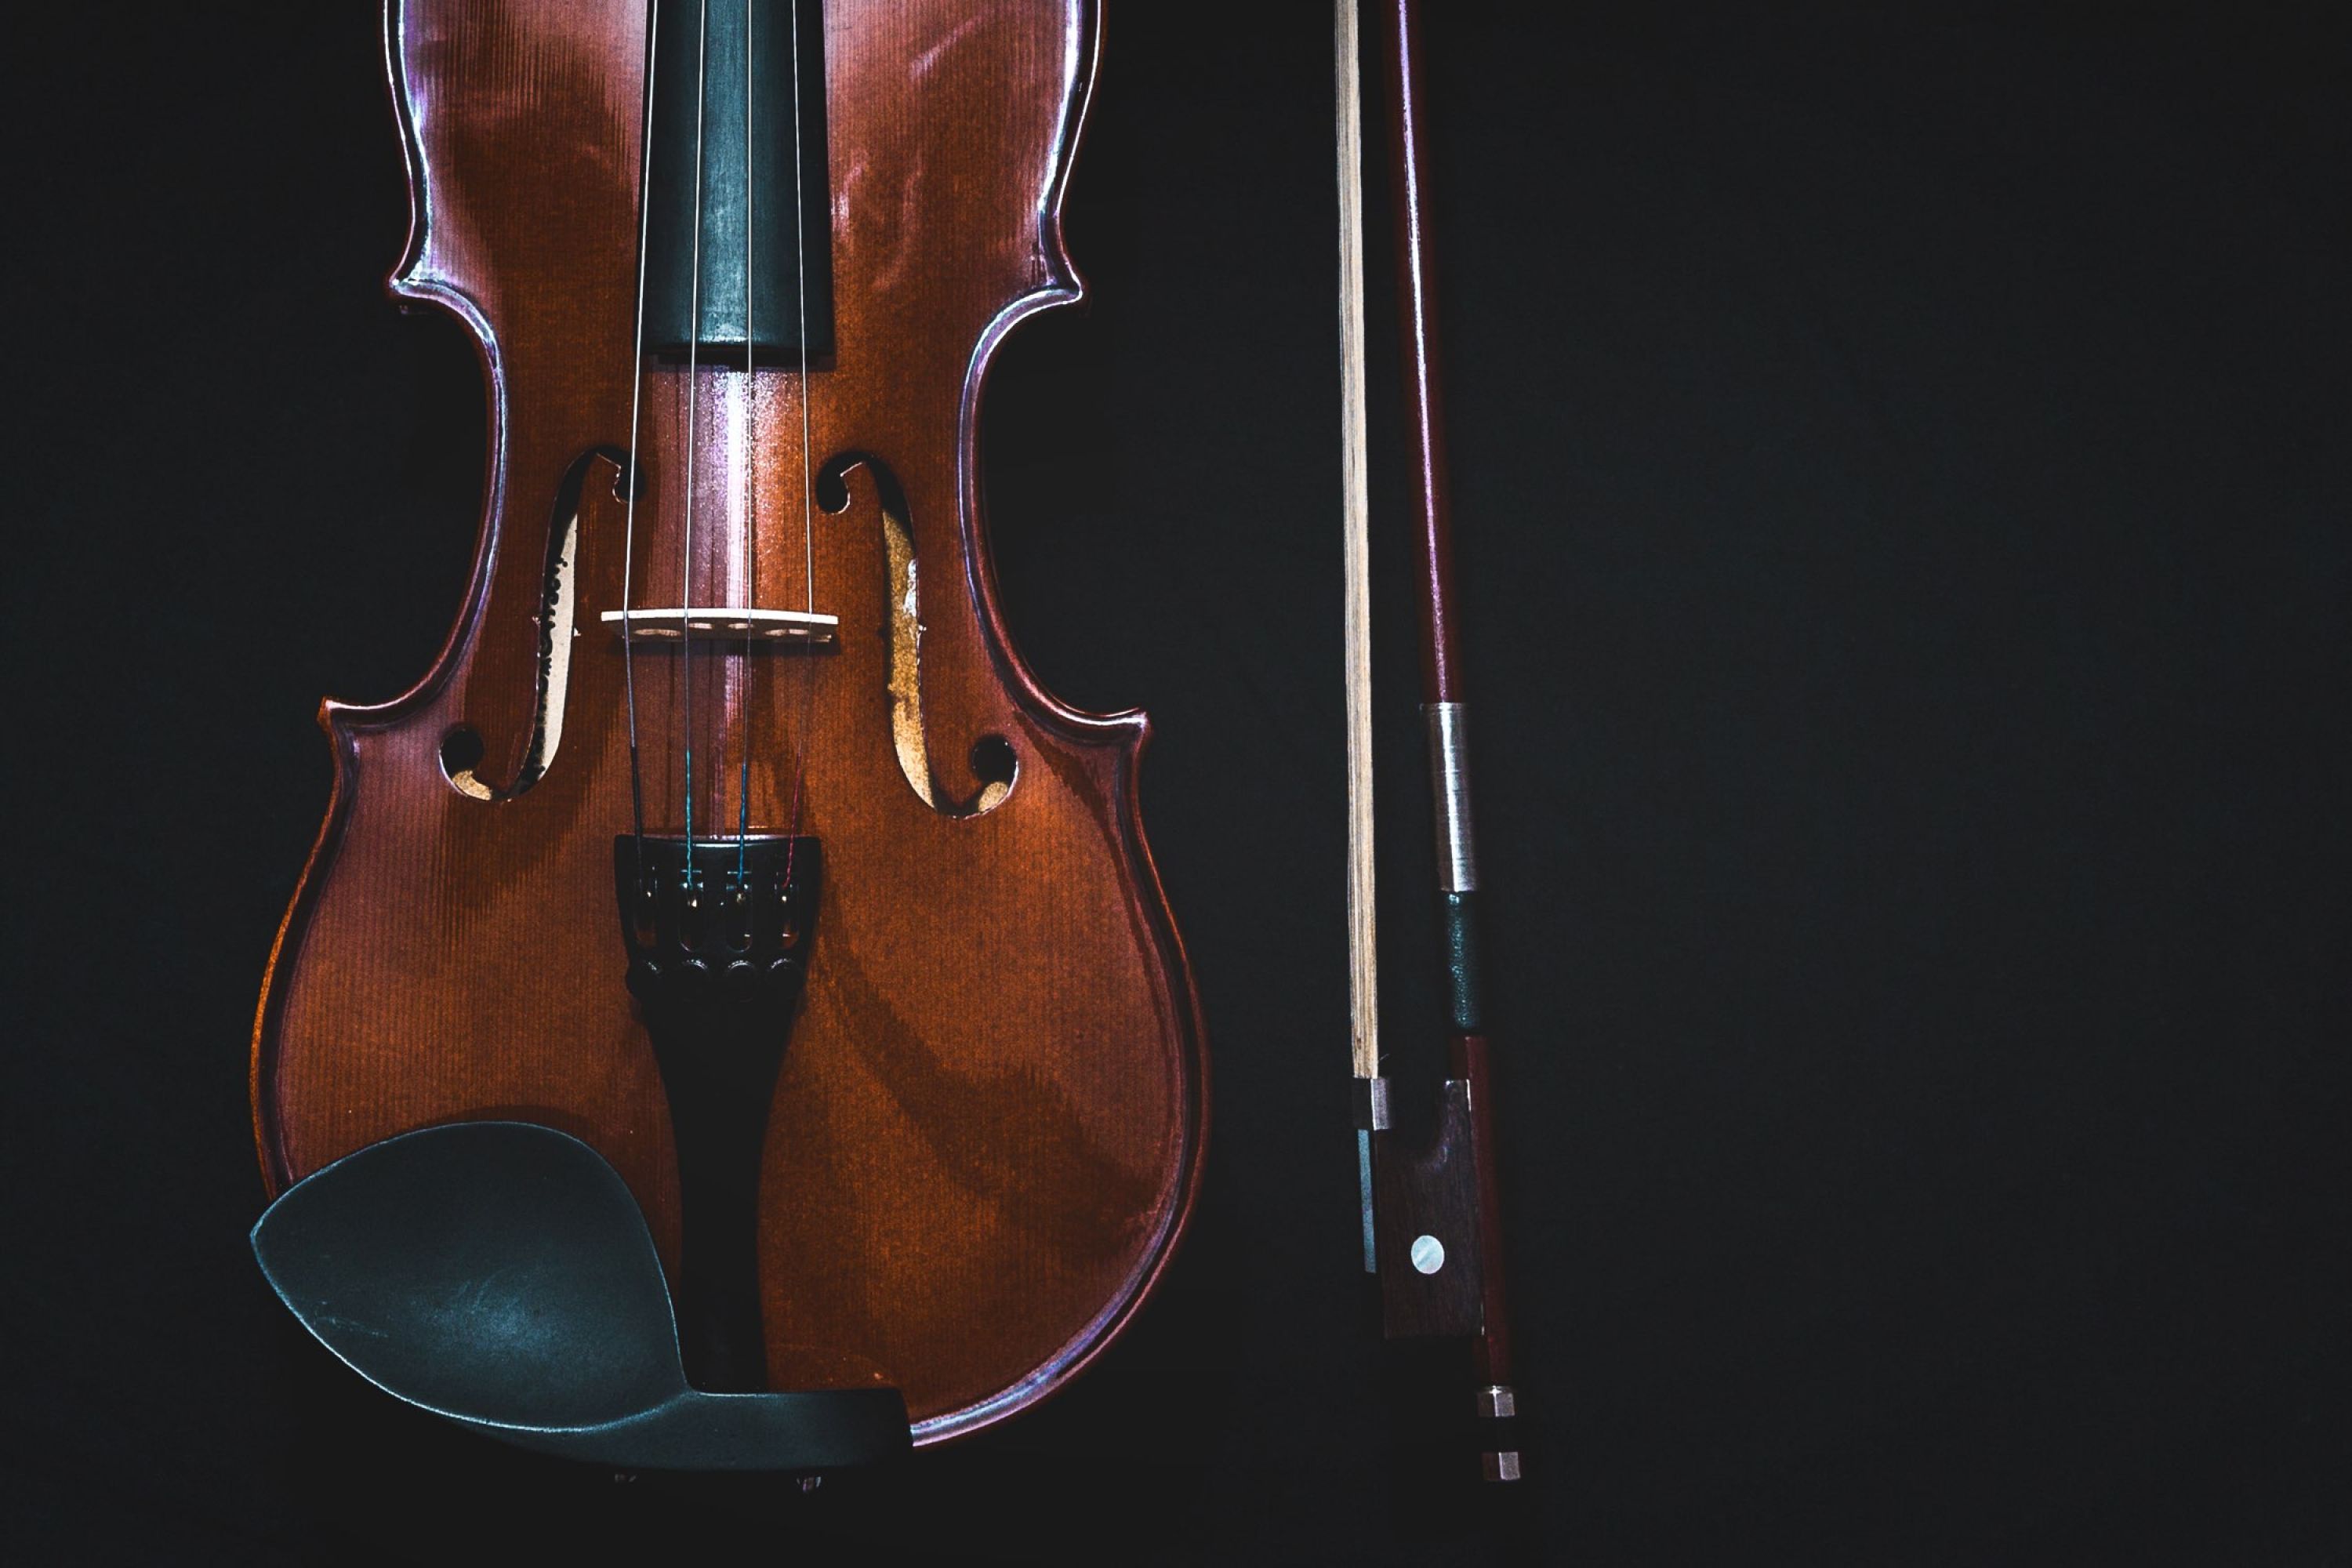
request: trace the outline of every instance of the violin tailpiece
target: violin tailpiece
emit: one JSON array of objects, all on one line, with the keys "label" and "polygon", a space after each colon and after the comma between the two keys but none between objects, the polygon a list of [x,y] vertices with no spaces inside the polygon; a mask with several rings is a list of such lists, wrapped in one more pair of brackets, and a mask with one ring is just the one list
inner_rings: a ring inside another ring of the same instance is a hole
[{"label": "violin tailpiece", "polygon": [[768,1111],[804,977],[819,903],[822,850],[814,837],[729,837],[689,844],[679,838],[624,834],[614,840],[614,878],[627,955],[626,986],[637,1004],[661,1076],[677,1146],[681,1195],[680,1342],[690,1382],[708,1392],[755,1392],[766,1386],[758,1273],[757,1192]]}]

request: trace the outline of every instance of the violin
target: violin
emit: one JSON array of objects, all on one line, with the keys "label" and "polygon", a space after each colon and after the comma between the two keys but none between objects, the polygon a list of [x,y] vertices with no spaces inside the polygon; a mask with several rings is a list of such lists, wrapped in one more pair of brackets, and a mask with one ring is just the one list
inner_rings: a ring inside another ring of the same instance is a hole
[{"label": "violin", "polygon": [[1104,1349],[1149,1296],[1183,1231],[1202,1168],[1207,1066],[1199,1003],[1137,807],[1145,716],[1078,712],[1038,685],[998,612],[976,440],[992,362],[1024,320],[1082,296],[1058,217],[1096,70],[1099,35],[1089,0],[824,5],[816,0],[393,0],[384,48],[413,199],[412,233],[390,282],[402,302],[450,312],[474,337],[488,394],[488,472],[471,578],[443,649],[411,690],[382,705],[322,704],[335,773],[330,809],[270,956],[253,1039],[254,1135],[273,1194],[371,1144],[450,1122],[530,1121],[580,1140],[611,1164],[643,1213],[675,1293],[685,1368],[698,1389],[897,1388],[918,1445],[967,1435],[1042,1400]]}]

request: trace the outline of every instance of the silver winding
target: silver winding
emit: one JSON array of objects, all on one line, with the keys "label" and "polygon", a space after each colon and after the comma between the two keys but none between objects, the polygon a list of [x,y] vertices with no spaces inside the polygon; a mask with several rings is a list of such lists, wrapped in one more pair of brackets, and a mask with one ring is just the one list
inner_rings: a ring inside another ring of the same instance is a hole
[{"label": "silver winding", "polygon": [[1430,765],[1435,807],[1436,848],[1441,892],[1465,893],[1475,890],[1477,880],[1467,773],[1466,712],[1461,702],[1423,705],[1428,725]]}]

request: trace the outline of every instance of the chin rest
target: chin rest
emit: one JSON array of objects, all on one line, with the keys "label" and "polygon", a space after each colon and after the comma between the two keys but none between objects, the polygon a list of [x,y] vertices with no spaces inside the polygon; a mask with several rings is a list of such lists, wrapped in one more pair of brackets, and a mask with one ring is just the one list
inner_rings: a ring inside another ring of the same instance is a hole
[{"label": "chin rest", "polygon": [[385,1140],[320,1170],[285,1191],[254,1226],[251,1241],[269,1284],[312,1335],[367,1380],[401,1400],[519,1446],[624,1469],[819,1471],[885,1458],[908,1448],[908,1420],[898,1391],[886,1387],[762,1394],[709,1394],[688,1386],[663,1269],[643,1217],[619,1174],[586,1143],[552,1129],[520,1122],[467,1122],[436,1127]]}]

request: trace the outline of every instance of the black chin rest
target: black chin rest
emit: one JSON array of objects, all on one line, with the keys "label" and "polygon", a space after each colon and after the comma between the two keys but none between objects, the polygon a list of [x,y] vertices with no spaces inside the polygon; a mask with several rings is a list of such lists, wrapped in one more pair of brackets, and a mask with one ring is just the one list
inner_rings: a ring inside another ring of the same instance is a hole
[{"label": "black chin rest", "polygon": [[908,1417],[898,1391],[885,1387],[767,1394],[707,1394],[687,1385],[663,1268],[639,1210],[618,1173],[584,1142],[550,1128],[518,1122],[464,1122],[390,1138],[324,1168],[285,1191],[254,1226],[251,1239],[263,1271],[281,1299],[316,1339],[366,1379],[399,1399],[517,1445],[624,1469],[822,1470],[881,1459],[909,1447]]}]

